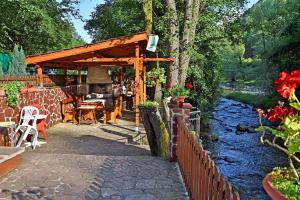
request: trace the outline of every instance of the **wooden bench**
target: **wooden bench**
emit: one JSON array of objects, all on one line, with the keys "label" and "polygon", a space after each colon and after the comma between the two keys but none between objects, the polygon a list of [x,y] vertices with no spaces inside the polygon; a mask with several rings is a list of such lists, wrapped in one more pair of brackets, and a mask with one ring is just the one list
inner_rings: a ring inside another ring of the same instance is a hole
[{"label": "wooden bench", "polygon": [[62,100],[62,108],[63,122],[67,122],[70,121],[74,123],[77,123],[76,118],[76,105],[77,103],[75,98],[71,97],[67,98]]},{"label": "wooden bench", "polygon": [[0,176],[2,176],[12,170],[16,168],[21,162],[21,154],[24,152],[25,148],[21,147],[0,147]]}]

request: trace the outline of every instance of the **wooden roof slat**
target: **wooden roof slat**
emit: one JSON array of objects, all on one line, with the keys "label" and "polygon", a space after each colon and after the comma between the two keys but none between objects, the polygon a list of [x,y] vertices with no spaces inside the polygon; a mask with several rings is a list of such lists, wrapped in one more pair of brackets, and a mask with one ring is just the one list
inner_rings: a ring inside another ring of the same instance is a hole
[{"label": "wooden roof slat", "polygon": [[133,35],[116,38],[92,44],[88,44],[83,46],[75,47],[70,49],[66,49],[59,51],[42,54],[28,56],[26,59],[26,63],[29,64],[35,64],[37,63],[49,61],[57,59],[69,57],[78,55],[97,51],[111,48],[123,45],[127,45],[132,43],[132,44],[144,41],[145,43],[147,40],[147,36],[146,32],[141,32],[143,33],[138,33]]}]

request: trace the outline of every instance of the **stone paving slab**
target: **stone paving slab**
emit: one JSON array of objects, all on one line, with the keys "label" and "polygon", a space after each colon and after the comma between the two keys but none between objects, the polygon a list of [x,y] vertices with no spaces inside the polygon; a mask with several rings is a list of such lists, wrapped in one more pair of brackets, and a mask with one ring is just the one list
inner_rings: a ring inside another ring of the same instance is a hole
[{"label": "stone paving slab", "polygon": [[70,199],[84,199],[88,200],[92,199],[115,200],[159,200],[170,199],[183,200],[188,198],[181,180],[180,180],[177,167],[174,163],[170,163],[157,157],[145,156],[108,156],[86,155],[58,154],[32,153],[24,155],[24,163],[17,169],[0,179],[0,199],[62,199],[66,200]]},{"label": "stone paving slab", "polygon": [[26,199],[33,200],[37,199],[48,200],[77,200],[81,199],[88,200],[96,199],[103,200],[183,200],[188,199],[177,165],[169,162],[157,157],[150,156],[149,147],[136,144],[131,140],[135,127],[133,122],[125,116],[122,120],[118,120],[118,125],[114,126],[101,124],[92,125],[76,125],[69,123],[65,123],[59,124],[52,128],[47,130],[48,140],[48,144],[38,147],[34,150],[29,148],[22,154],[23,160],[22,164],[16,169],[8,174],[0,178],[0,199]]}]

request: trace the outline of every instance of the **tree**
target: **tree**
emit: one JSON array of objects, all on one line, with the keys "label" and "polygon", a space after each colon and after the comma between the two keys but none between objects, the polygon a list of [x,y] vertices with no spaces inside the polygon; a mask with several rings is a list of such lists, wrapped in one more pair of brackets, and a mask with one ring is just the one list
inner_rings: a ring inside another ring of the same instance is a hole
[{"label": "tree", "polygon": [[19,45],[15,45],[13,51],[12,56],[12,60],[13,74],[16,75],[25,75],[27,74],[26,70],[27,66],[26,61],[26,57],[25,55],[22,47],[19,47]]},{"label": "tree", "polygon": [[145,23],[146,31],[148,35],[152,34],[153,28],[153,13],[152,2],[153,4],[152,0],[143,0],[143,9],[145,17]]},{"label": "tree", "polygon": [[145,30],[145,23],[143,9],[143,5],[140,1],[124,0],[104,0],[106,1],[102,4],[97,5],[94,12],[92,12],[91,19],[86,21],[85,28],[92,37],[94,41],[98,41],[129,34],[139,32]]},{"label": "tree", "polygon": [[78,13],[74,6],[78,3],[78,0],[63,0],[59,2],[54,0],[16,0],[14,1],[0,1],[0,21],[1,26],[0,33],[0,51],[9,52],[14,46],[14,44],[18,44],[22,46],[27,54],[42,53],[51,50],[55,50],[63,48],[71,47],[75,45],[81,44],[84,42],[76,34],[75,29],[69,19],[70,16]]},{"label": "tree", "polygon": [[2,68],[2,64],[0,62],[0,77],[4,75],[3,69]]}]

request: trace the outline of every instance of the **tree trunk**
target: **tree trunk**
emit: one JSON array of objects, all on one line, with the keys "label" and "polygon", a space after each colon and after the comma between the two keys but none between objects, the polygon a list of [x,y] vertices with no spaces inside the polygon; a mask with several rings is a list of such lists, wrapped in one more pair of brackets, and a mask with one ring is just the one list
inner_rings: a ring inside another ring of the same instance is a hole
[{"label": "tree trunk", "polygon": [[182,47],[180,51],[179,63],[180,69],[179,67],[179,72],[178,83],[183,86],[184,86],[187,74],[188,67],[190,62],[190,50],[192,47],[195,34],[196,28],[198,22],[199,14],[200,0],[187,0],[185,1],[184,22],[183,33],[182,38],[180,44],[181,42]]},{"label": "tree trunk", "polygon": [[171,85],[174,85],[178,83],[178,79],[179,59],[179,22],[177,14],[176,4],[175,0],[166,0],[166,4],[168,9],[169,14],[170,12],[169,28],[169,34],[170,32],[169,41],[169,51],[170,57],[175,58],[174,62],[170,64],[170,66],[167,71],[168,80],[172,81],[171,82]]},{"label": "tree trunk", "polygon": [[155,90],[154,101],[155,101],[160,104],[162,103],[162,97],[161,86],[161,82],[160,84],[159,80],[156,81]]},{"label": "tree trunk", "polygon": [[143,9],[145,17],[146,27],[146,31],[148,35],[152,34],[153,30],[153,22],[152,5],[152,0],[144,0],[143,5]]}]

